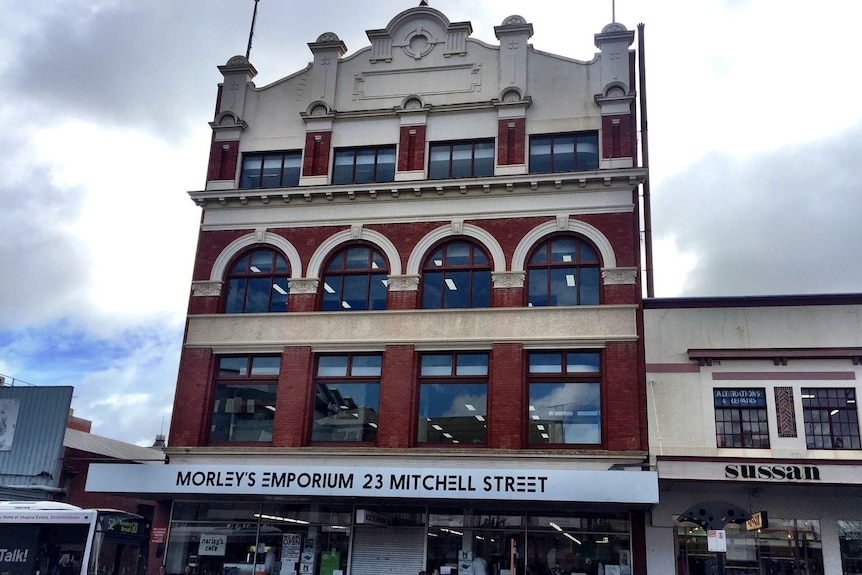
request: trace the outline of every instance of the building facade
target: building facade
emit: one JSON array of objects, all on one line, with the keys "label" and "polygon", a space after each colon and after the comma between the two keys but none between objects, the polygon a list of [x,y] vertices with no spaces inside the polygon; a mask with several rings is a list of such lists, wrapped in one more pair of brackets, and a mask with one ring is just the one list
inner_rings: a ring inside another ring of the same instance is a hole
[{"label": "building facade", "polygon": [[[738,574],[850,575],[862,572],[862,457],[857,400],[862,369],[862,295],[662,299],[644,301],[651,460],[660,477],[660,503],[652,511],[647,536],[649,572],[700,575],[723,572]],[[709,532],[697,524],[678,520],[688,509],[741,509],[756,520],[748,525],[729,522],[726,528],[726,552],[710,552]]]},{"label": "building facade", "polygon": [[154,525],[167,527],[166,570],[175,574],[188,565],[199,574],[378,575],[438,569],[442,575],[527,575],[646,573],[646,510],[657,501],[657,476],[648,465],[640,288],[638,188],[647,174],[637,161],[634,32],[614,22],[595,35],[597,54],[588,63],[543,52],[532,47],[533,26],[515,15],[493,28],[498,44],[473,39],[470,22],[451,22],[438,10],[421,5],[396,15],[384,28],[366,31],[370,45],[351,54],[335,33],[324,33],[308,44],[314,60],[307,67],[262,88],[252,82],[257,71],[245,57],[235,56],[221,67],[206,188],[189,194],[203,211],[167,455],[169,465],[91,469],[88,490],[133,492],[162,501]]}]

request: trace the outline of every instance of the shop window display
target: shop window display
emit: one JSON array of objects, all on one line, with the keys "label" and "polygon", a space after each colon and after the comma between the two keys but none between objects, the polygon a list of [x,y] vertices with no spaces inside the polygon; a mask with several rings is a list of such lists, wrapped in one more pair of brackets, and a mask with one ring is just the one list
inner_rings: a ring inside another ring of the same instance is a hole
[{"label": "shop window display", "polygon": [[819,520],[777,519],[770,517],[768,528],[750,532],[735,524],[727,524],[726,529],[727,553],[716,553],[708,551],[707,533],[699,527],[692,525],[678,527],[676,541],[679,575],[712,575],[719,572],[723,562],[724,573],[736,575],[823,575],[824,571]]},{"label": "shop window display", "polygon": [[854,575],[858,575],[862,574],[862,521],[856,521],[838,520],[838,527],[843,573]]}]

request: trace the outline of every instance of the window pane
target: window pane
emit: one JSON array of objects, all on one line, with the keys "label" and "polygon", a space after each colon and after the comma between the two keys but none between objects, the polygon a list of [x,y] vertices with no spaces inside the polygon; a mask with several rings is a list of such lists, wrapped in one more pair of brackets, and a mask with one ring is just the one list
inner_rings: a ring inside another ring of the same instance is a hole
[{"label": "window pane", "polygon": [[596,134],[579,136],[577,147],[577,169],[582,171],[585,170],[597,170],[599,165],[598,158],[598,138]]},{"label": "window pane", "polygon": [[347,151],[336,151],[335,154],[333,172],[333,183],[338,184],[353,183],[353,171],[354,155],[353,151]]},{"label": "window pane", "polygon": [[376,176],[375,181],[380,182],[385,182],[394,180],[396,162],[394,146],[380,150],[378,155],[377,162]]},{"label": "window pane", "polygon": [[343,376],[347,376],[348,364],[348,356],[344,355],[338,356],[320,356],[318,360],[318,368],[317,375],[322,377]]},{"label": "window pane", "polygon": [[246,313],[264,313],[269,311],[269,297],[271,286],[271,279],[267,278],[253,278],[248,281],[244,311]]},{"label": "window pane", "polygon": [[453,178],[459,178],[470,177],[472,174],[472,144],[455,144],[452,148],[452,168],[451,172]]},{"label": "window pane", "polygon": [[251,262],[250,271],[254,273],[272,273],[272,267],[273,253],[269,250],[255,250],[251,255]]},{"label": "window pane", "polygon": [[343,277],[343,284],[344,286],[341,305],[342,309],[347,310],[364,310],[368,309],[369,299],[368,285],[369,281],[369,277],[365,275],[348,275]]},{"label": "window pane", "polygon": [[572,306],[578,304],[577,268],[552,268],[550,271],[550,278],[551,282],[550,289],[550,305],[557,306]]},{"label": "window pane", "polygon": [[591,372],[600,372],[599,361],[599,353],[566,353],[566,369],[567,373]]},{"label": "window pane", "polygon": [[443,292],[445,308],[465,308],[469,307],[470,287],[470,272],[465,271],[463,272],[449,272],[445,273]]},{"label": "window pane", "polygon": [[475,308],[490,307],[491,291],[491,275],[490,271],[476,271],[472,273],[472,298],[470,307]]},{"label": "window pane", "polygon": [[452,355],[444,355],[423,355],[421,361],[421,375],[426,376],[436,376],[443,375],[447,376],[452,374]]},{"label": "window pane", "polygon": [[584,268],[583,266],[579,271],[579,277],[581,282],[580,289],[580,305],[599,305],[599,268],[595,267]]},{"label": "window pane", "polygon": [[439,309],[442,305],[441,293],[443,282],[443,274],[440,272],[425,272],[422,277],[423,301],[423,309]]},{"label": "window pane", "polygon": [[470,256],[472,245],[465,242],[453,242],[446,245],[446,264],[452,266],[465,266],[470,264]]},{"label": "window pane", "polygon": [[372,442],[377,440],[379,395],[379,383],[329,383],[317,385],[317,389],[312,437],[312,441]]},{"label": "window pane", "polygon": [[442,179],[449,178],[450,146],[437,144],[430,147],[429,170],[429,179]]},{"label": "window pane", "polygon": [[297,152],[285,155],[282,177],[282,187],[289,187],[298,186],[301,173],[301,153]]},{"label": "window pane", "polygon": [[528,284],[529,288],[528,299],[528,305],[533,306],[543,306],[552,305],[548,296],[548,269],[528,270]]},{"label": "window pane", "polygon": [[277,385],[241,385],[217,385],[214,403],[210,441],[242,441],[255,442],[272,440],[272,432],[275,415],[276,393]]},{"label": "window pane", "polygon": [[355,152],[355,162],[354,183],[365,183],[374,181],[374,171],[376,156],[376,150],[372,149],[362,149]]},{"label": "window pane", "polygon": [[529,356],[529,369],[530,373],[562,373],[562,353],[531,353]]},{"label": "window pane", "polygon": [[494,168],[495,146],[494,142],[482,142],[475,145],[474,162],[473,174],[475,177],[490,176],[494,175]]},{"label": "window pane", "polygon": [[229,280],[225,312],[228,313],[242,313],[244,307],[246,280],[242,278],[237,278]]},{"label": "window pane", "polygon": [[550,137],[532,137],[530,144],[530,172],[534,173],[551,172],[551,141]]},{"label": "window pane", "polygon": [[574,170],[574,136],[555,136],[553,143],[553,172],[566,172]]},{"label": "window pane", "polygon": [[577,243],[575,239],[570,237],[568,238],[557,238],[551,241],[550,245],[551,257],[551,262],[575,262],[577,259]]},{"label": "window pane", "polygon": [[289,287],[287,278],[276,278],[272,285],[270,307],[268,311],[273,312],[286,312],[287,310],[288,293]]},{"label": "window pane", "polygon": [[222,357],[219,361],[219,376],[246,376],[248,367],[248,357]]},{"label": "window pane", "polygon": [[261,187],[266,188],[274,188],[280,186],[280,180],[282,165],[283,155],[280,154],[276,155],[268,155],[264,157],[263,166],[263,170]]},{"label": "window pane", "polygon": [[530,422],[530,443],[582,444],[596,444],[601,442],[600,383],[531,383],[530,387],[530,411],[532,418]]},{"label": "window pane", "polygon": [[469,375],[488,375],[488,358],[487,354],[457,354],[457,361],[456,375],[462,376]]},{"label": "window pane", "polygon": [[346,269],[369,269],[369,249],[364,247],[351,247],[346,252]]},{"label": "window pane", "polygon": [[371,288],[369,297],[370,299],[368,309],[375,310],[381,310],[386,309],[387,304],[388,282],[388,277],[384,274],[375,274],[370,276]]},{"label": "window pane", "polygon": [[378,355],[359,355],[353,357],[351,375],[356,376],[378,376],[381,374],[382,356]]},{"label": "window pane", "polygon": [[278,375],[280,370],[280,357],[253,357],[252,360],[251,376],[257,376]]},{"label": "window pane", "polygon": [[341,298],[342,276],[324,276],[323,293],[323,311],[338,311],[342,309]]},{"label": "window pane", "polygon": [[258,156],[247,156],[243,158],[242,176],[240,183],[240,188],[256,188],[260,187],[261,175],[261,168],[262,158]]},{"label": "window pane", "polygon": [[419,422],[418,437],[419,442],[446,443],[484,444],[486,440],[486,422],[487,384],[421,384],[420,389]]}]

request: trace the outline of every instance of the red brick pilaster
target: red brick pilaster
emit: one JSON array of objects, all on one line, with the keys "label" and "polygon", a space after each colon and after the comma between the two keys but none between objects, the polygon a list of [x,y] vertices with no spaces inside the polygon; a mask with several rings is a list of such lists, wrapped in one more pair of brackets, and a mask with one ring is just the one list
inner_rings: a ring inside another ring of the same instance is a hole
[{"label": "red brick pilaster", "polygon": [[412,126],[401,126],[400,132],[399,145],[398,171],[408,171],[423,170],[425,165],[425,155],[426,125],[414,125]]},{"label": "red brick pilaster", "polygon": [[239,151],[239,140],[217,141],[213,133],[211,144],[207,174],[207,181],[220,180],[234,180],[236,173]]},{"label": "red brick pilaster", "polygon": [[491,303],[492,307],[523,307],[524,303],[524,290],[523,286],[518,288],[494,288],[492,291],[492,299]]},{"label": "red brick pilaster", "polygon": [[523,346],[519,343],[507,343],[503,344],[494,344],[491,352],[488,394],[488,447],[502,449],[522,449],[526,444],[524,435],[525,431],[524,417],[526,412],[525,405],[524,360]]},{"label": "red brick pilaster", "polygon": [[405,448],[412,446],[416,434],[418,403],[418,393],[416,361],[413,345],[387,345],[383,361],[383,369],[380,388],[380,403],[378,437],[378,448]]},{"label": "red brick pilaster", "polygon": [[498,119],[498,156],[497,165],[519,165],[525,163],[525,144],[526,140],[525,129],[526,118]]},{"label": "red brick pilaster", "polygon": [[638,344],[634,342],[608,342],[604,354],[604,377],[602,393],[602,417],[604,421],[605,444],[607,449],[614,451],[640,450],[642,446],[641,435],[641,420],[646,411],[646,406],[642,404],[640,391],[640,380],[638,376]]},{"label": "red brick pilaster", "polygon": [[308,312],[315,311],[316,308],[317,294],[302,293],[296,294],[290,293],[288,299],[288,312]]},{"label": "red brick pilaster", "polygon": [[281,366],[276,403],[276,416],[273,433],[273,446],[300,447],[306,443],[311,423],[311,403],[313,395],[313,355],[310,346],[289,346],[284,349],[281,359]]},{"label": "red brick pilaster", "polygon": [[409,290],[407,291],[389,291],[387,295],[387,309],[392,310],[404,310],[419,309],[418,290]]},{"label": "red brick pilaster", "polygon": [[[149,549],[146,574],[149,575],[157,575],[159,566],[165,564],[165,554],[167,542],[162,544],[150,544]],[[171,501],[156,501],[155,506],[152,524],[152,528],[161,528],[168,529],[170,524],[171,506]]]},{"label": "red brick pilaster", "polygon": [[172,447],[194,447],[203,445],[209,437],[204,437],[204,429],[212,408],[213,388],[213,357],[212,350],[208,348],[184,348],[181,356],[168,444]]},{"label": "red brick pilaster", "polygon": [[302,176],[314,176],[327,175],[329,167],[329,158],[331,142],[331,131],[320,131],[316,132],[307,132],[306,137]]},{"label": "red brick pilaster", "polygon": [[602,116],[602,157],[606,159],[610,158],[635,157],[634,150],[632,144],[632,136],[631,132],[632,126],[631,116],[629,114]]}]

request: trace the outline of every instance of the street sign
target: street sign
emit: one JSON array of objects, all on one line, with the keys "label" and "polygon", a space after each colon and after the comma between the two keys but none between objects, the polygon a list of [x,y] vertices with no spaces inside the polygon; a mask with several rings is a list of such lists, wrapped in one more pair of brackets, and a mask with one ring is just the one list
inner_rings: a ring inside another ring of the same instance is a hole
[{"label": "street sign", "polygon": [[712,552],[727,552],[726,538],[726,534],[725,530],[707,530],[708,544],[708,550]]}]

